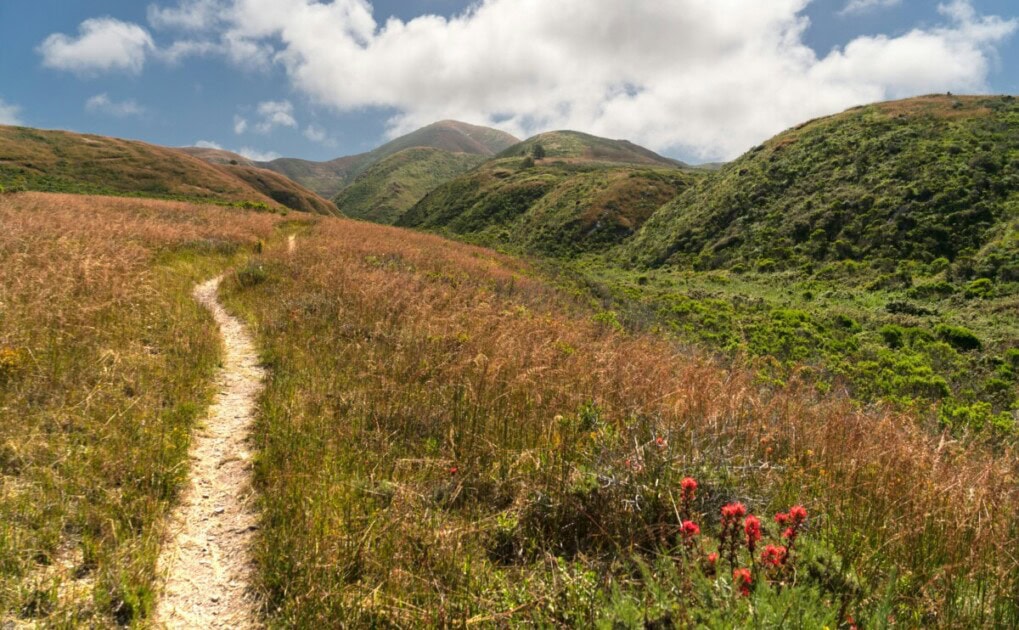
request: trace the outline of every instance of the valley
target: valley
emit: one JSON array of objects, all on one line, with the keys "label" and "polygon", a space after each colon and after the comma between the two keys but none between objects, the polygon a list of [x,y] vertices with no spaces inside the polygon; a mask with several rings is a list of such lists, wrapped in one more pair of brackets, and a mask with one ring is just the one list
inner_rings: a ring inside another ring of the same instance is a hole
[{"label": "valley", "polygon": [[[246,568],[189,597],[209,610],[243,601],[234,625],[389,627],[1009,627],[1019,624],[1019,456],[1019,238],[1019,103],[1012,97],[934,95],[861,107],[791,128],[725,165],[695,167],[626,142],[568,130],[521,140],[493,129],[444,120],[365,153],[319,163],[287,158],[262,163],[212,149],[171,149],[132,141],[0,126],[0,625],[155,627],[173,617],[174,601],[232,533],[215,531],[176,581],[166,555],[208,510],[244,530],[242,550],[221,552]],[[194,490],[222,470],[252,493],[244,506]],[[209,438],[226,444],[209,457],[196,456]],[[217,401],[239,396],[243,404],[224,415]],[[250,377],[237,386],[241,358]]]}]

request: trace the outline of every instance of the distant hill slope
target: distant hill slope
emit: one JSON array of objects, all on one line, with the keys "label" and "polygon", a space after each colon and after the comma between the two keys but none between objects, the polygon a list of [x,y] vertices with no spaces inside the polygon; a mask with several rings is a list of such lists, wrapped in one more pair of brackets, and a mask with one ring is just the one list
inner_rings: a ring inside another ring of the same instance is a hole
[{"label": "distant hill slope", "polygon": [[323,198],[283,175],[267,169],[250,166],[229,165],[218,166],[236,177],[246,182],[254,188],[275,201],[289,208],[312,213],[330,215],[338,215],[339,211],[333,202]]},{"label": "distant hill slope", "polygon": [[257,163],[239,154],[227,150],[219,149],[196,147],[179,147],[178,150],[211,163],[229,165],[257,166]]},{"label": "distant hill slope", "polygon": [[588,161],[600,161],[617,163],[687,167],[687,165],[679,161],[659,155],[650,150],[625,140],[612,140],[574,131],[554,131],[537,135],[502,151],[498,157],[513,157],[533,154],[536,146],[540,144],[547,158],[582,159]]},{"label": "distant hill slope", "polygon": [[489,244],[507,244],[543,254],[564,255],[604,249],[631,235],[659,207],[674,197],[698,176],[674,167],[616,164],[580,159],[545,159],[530,167],[525,158],[495,159],[434,190],[398,220],[396,225],[447,232]]},{"label": "distant hill slope", "polygon": [[60,131],[49,131],[18,127],[0,126],[0,184],[7,188],[21,188],[38,191],[120,195],[259,204],[332,214],[337,212],[332,204],[300,186],[275,174],[250,167],[215,165],[177,150],[135,141]]},{"label": "distant hill slope", "polygon": [[368,168],[333,199],[336,204],[346,216],[380,223],[391,224],[435,188],[451,180],[483,162],[486,158],[480,155],[464,153],[453,153],[436,148],[417,147],[404,150],[387,157]]},{"label": "distant hill slope", "polygon": [[656,213],[620,251],[623,260],[649,266],[676,264],[716,269],[738,265],[785,268],[821,261],[851,260],[868,261],[894,269],[898,261],[948,259],[982,276],[1019,276],[1019,101],[1012,97],[971,97],[931,96],[856,108],[829,118],[812,121],[779,135],[711,175]]},{"label": "distant hill slope", "polygon": [[292,158],[282,158],[258,165],[281,173],[323,196],[329,198],[336,196],[344,187],[352,183],[360,173],[389,156],[409,148],[428,147],[455,153],[464,153],[483,156],[492,156],[519,142],[514,136],[498,130],[454,121],[440,121],[396,139],[369,152],[324,162],[317,162]]}]

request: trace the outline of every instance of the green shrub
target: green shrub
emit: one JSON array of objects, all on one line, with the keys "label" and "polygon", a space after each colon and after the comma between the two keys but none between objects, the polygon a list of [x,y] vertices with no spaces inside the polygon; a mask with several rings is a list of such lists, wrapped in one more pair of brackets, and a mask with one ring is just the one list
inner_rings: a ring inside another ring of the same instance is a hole
[{"label": "green shrub", "polygon": [[906,294],[908,298],[917,299],[924,299],[938,297],[943,297],[952,295],[956,290],[955,286],[950,283],[943,281],[934,282],[918,285],[908,290]]},{"label": "green shrub", "polygon": [[993,296],[994,289],[993,281],[988,278],[979,278],[967,284],[964,295],[968,299],[985,299]]},{"label": "green shrub", "polygon": [[965,327],[941,324],[935,327],[935,334],[941,339],[958,349],[964,351],[978,350],[982,348],[982,343],[974,333]]},{"label": "green shrub", "polygon": [[880,328],[878,332],[882,337],[886,345],[893,349],[901,348],[904,344],[906,333],[904,328],[897,325],[889,324]]}]

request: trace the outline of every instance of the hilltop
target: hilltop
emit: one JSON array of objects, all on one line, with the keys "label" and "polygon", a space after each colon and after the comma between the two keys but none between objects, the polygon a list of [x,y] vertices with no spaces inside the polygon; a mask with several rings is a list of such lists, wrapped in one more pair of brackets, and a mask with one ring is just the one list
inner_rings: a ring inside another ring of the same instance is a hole
[{"label": "hilltop", "polygon": [[409,148],[422,147],[438,149],[452,153],[463,153],[490,157],[520,141],[516,138],[502,131],[455,121],[440,121],[393,140],[369,152],[320,162],[291,158],[281,158],[258,165],[283,174],[326,198],[333,198],[356,179],[358,175],[373,165],[394,154]]},{"label": "hilltop", "polygon": [[331,214],[336,213],[334,205],[299,185],[275,174],[248,166],[216,165],[178,150],[136,141],[67,132],[0,126],[0,184],[6,188],[85,194],[101,194],[196,200],[243,204],[273,208],[286,207],[299,210]]},{"label": "hilltop", "polygon": [[1019,280],[1019,247],[1014,236],[1019,202],[1019,103],[1012,97],[931,96],[856,108],[835,116],[807,122],[760,145],[663,207],[621,251],[622,258],[648,267],[668,264],[700,268],[765,267],[787,269],[821,262],[854,261],[893,267],[901,261],[931,262],[944,257],[966,276],[974,274]]},{"label": "hilltop", "polygon": [[508,157],[533,155],[536,146],[541,145],[546,158],[554,158],[615,163],[664,166],[687,167],[684,163],[661,155],[626,140],[613,140],[575,131],[566,130],[542,133],[506,149],[500,153],[498,157]]},{"label": "hilltop", "polygon": [[435,148],[417,147],[403,150],[385,158],[368,168],[333,199],[346,216],[381,223],[391,224],[433,189],[473,168],[485,160],[484,156],[467,153],[453,153]]},{"label": "hilltop", "polygon": [[179,147],[178,150],[211,163],[227,165],[257,166],[257,163],[239,154],[227,150],[201,147]]},{"label": "hilltop", "polygon": [[[500,156],[432,191],[398,220],[396,225],[441,231],[496,245],[510,245],[544,254],[563,255],[602,250],[631,236],[652,213],[695,180],[698,174],[678,168],[678,163],[629,142],[610,140],[575,132],[544,133],[505,150]],[[545,158],[532,159],[539,144],[544,151]]]}]

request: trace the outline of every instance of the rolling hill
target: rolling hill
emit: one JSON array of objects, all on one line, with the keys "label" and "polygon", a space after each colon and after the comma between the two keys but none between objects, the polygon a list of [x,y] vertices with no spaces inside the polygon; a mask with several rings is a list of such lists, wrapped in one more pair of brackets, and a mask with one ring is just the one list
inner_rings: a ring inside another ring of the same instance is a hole
[{"label": "rolling hill", "polygon": [[433,189],[482,163],[486,159],[481,155],[465,153],[453,153],[435,148],[417,147],[404,150],[387,157],[368,168],[333,199],[346,216],[390,225]]},{"label": "rolling hill", "polygon": [[536,147],[541,146],[547,159],[554,158],[615,163],[684,167],[688,166],[679,161],[659,155],[650,150],[625,140],[612,140],[580,132],[567,130],[542,133],[506,149],[500,153],[498,157],[510,157],[533,155]]},{"label": "rolling hill", "polygon": [[258,166],[255,162],[241,155],[227,150],[201,147],[179,147],[178,150],[212,163],[218,164],[229,165]]},{"label": "rolling hill", "polygon": [[0,126],[0,185],[10,189],[183,199],[281,207],[335,215],[336,210],[332,203],[280,175],[252,167],[213,164],[178,150],[135,141],[58,131],[49,131],[18,127]]},{"label": "rolling hill", "polygon": [[424,147],[438,149],[452,153],[464,153],[483,156],[493,156],[520,141],[516,138],[502,131],[455,121],[440,121],[389,142],[369,152],[324,162],[318,162],[293,158],[282,158],[257,165],[280,173],[327,198],[333,198],[346,186],[352,183],[359,174],[387,157],[409,148]]},{"label": "rolling hill", "polygon": [[851,260],[893,269],[902,261],[930,262],[944,258],[966,275],[1019,279],[1019,106],[1015,97],[931,96],[856,108],[835,116],[805,123],[764,143],[705,179],[658,211],[622,250],[622,259],[649,267],[671,264],[701,268],[761,267],[783,269],[827,261]]},{"label": "rolling hill", "polygon": [[[444,232],[495,245],[510,245],[545,254],[566,255],[603,249],[619,242],[634,233],[652,213],[695,180],[696,174],[678,168],[665,158],[656,163],[651,152],[629,144],[621,144],[571,132],[545,134],[509,149],[505,154],[531,153],[535,144],[548,142],[547,157],[534,163],[530,158],[502,157],[493,160],[435,189],[399,219],[397,225]],[[624,162],[608,162],[610,157]]]}]

